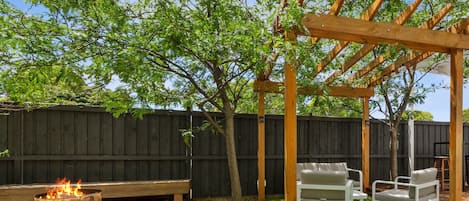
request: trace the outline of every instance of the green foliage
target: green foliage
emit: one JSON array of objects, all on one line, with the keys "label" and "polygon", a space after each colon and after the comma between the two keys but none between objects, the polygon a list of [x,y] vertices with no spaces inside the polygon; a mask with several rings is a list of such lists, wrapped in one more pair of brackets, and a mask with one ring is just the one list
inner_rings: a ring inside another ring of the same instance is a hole
[{"label": "green foliage", "polygon": [[[424,111],[415,110],[414,112],[413,110],[413,116],[415,121],[433,121],[433,117],[432,113]],[[402,119],[405,120],[409,120],[409,117],[410,111],[405,111],[402,116]]]},{"label": "green foliage", "polygon": [[298,109],[301,112],[299,113],[305,115],[310,114],[316,116],[341,117],[362,118],[362,104],[360,99],[352,98],[340,98],[328,96],[314,96],[312,97],[307,97],[302,100],[303,104],[299,104]]},{"label": "green foliage", "polygon": [[[82,69],[78,68],[74,55],[67,54],[64,48],[60,44],[66,39],[61,36],[68,33],[66,27],[53,20],[44,20],[37,16],[26,14],[12,7],[4,1],[0,1],[0,28],[3,39],[0,42],[0,81],[0,101],[13,101],[22,105],[27,103],[28,107],[35,107],[46,106],[52,104],[75,104],[98,105],[102,102],[99,94],[102,90],[102,87],[96,86],[88,86],[84,75]],[[75,54],[80,55],[79,51]]]},{"label": "green foliage", "polygon": [[469,122],[469,108],[465,109],[463,111],[463,121],[465,122]]},{"label": "green foliage", "polygon": [[[193,127],[192,129],[179,129],[179,131],[181,134],[184,140],[184,143],[188,146],[190,147],[192,138],[196,136],[198,134],[208,133],[209,134],[219,134],[216,130],[212,123],[206,120],[204,120],[201,125]],[[219,126],[221,122],[218,122]]]},{"label": "green foliage", "polygon": [[9,150],[7,149],[1,152],[0,153],[0,158],[6,157],[10,157]]}]

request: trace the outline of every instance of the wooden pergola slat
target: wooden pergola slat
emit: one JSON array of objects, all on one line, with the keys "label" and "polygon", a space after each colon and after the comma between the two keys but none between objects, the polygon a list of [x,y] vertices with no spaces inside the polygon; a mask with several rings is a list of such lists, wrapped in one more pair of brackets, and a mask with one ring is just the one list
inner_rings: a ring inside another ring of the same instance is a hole
[{"label": "wooden pergola slat", "polygon": [[[413,66],[424,60],[428,58],[434,54],[434,52],[426,52],[416,51],[412,51],[404,56],[398,59],[398,61],[392,64],[381,71],[376,75],[375,75],[365,84],[368,86],[373,87],[384,81],[389,77],[392,72],[399,72],[399,68],[402,66]],[[455,34],[459,34],[466,33],[467,30],[469,30],[469,26],[466,25],[469,23],[469,18],[467,18],[462,20],[458,23],[448,28],[447,32]],[[431,27],[435,26],[438,23],[431,24],[427,22],[426,26]],[[445,16],[441,16],[442,19]]]},{"label": "wooden pergola slat", "polygon": [[[320,15],[306,14],[302,22],[312,36],[327,37],[338,40],[359,42],[360,43],[373,43],[378,44],[384,42],[390,44],[402,45],[412,49],[428,51],[432,51],[448,53],[451,48],[459,49],[469,49],[469,36],[438,31],[428,30],[412,27],[407,27],[389,23],[364,21],[345,17]],[[347,26],[342,25],[347,24]]]},{"label": "wooden pergola slat", "polygon": [[[339,13],[342,6],[344,2],[344,0],[336,0],[333,4],[329,10],[328,14],[331,15],[337,16]],[[320,38],[316,37],[311,37],[311,44],[315,44]]]},{"label": "wooden pergola slat", "polygon": [[380,55],[376,58],[366,66],[358,70],[358,72],[349,77],[349,78],[347,81],[349,84],[361,77],[367,74],[380,65],[385,61],[385,59],[383,55]]},{"label": "wooden pergola slat", "polygon": [[[454,6],[450,3],[449,3],[435,15],[431,18],[419,26],[420,28],[425,29],[433,29],[449,12],[453,7]],[[377,78],[372,79],[366,84],[375,86],[376,83],[381,83],[378,81],[382,81],[384,77],[389,75],[396,66],[403,66],[401,65],[410,66],[414,66],[408,62],[391,65],[380,72],[381,74],[377,76]],[[370,72],[375,68],[379,65],[377,65],[371,68],[363,68],[363,71],[361,70],[356,73],[349,78],[350,83],[353,79],[357,79],[364,76]],[[424,59],[417,61],[417,63],[423,60]],[[372,62],[373,63],[376,59]]]},{"label": "wooden pergola slat", "polygon": [[[327,95],[339,97],[356,97],[354,98],[372,97],[374,94],[374,89],[372,88],[344,87],[346,86],[330,86],[326,89],[320,89],[316,87],[308,86],[302,87],[297,87],[297,95]],[[255,81],[253,87],[255,92],[275,93],[279,94],[284,93],[285,89],[283,82],[263,81]]]},{"label": "wooden pergola slat", "polygon": [[[327,55],[322,61],[318,64],[316,73],[312,76],[314,77],[321,72],[322,72],[327,65],[344,49],[347,47],[350,42],[348,41],[340,41]],[[365,20],[372,20],[376,14],[380,7],[383,2],[383,0],[375,0],[370,6],[362,15],[360,19]]]},{"label": "wooden pergola slat", "polygon": [[[342,64],[341,69],[336,70],[333,74],[326,79],[326,84],[330,84],[339,76],[344,73],[349,69],[361,59],[374,49],[374,48],[378,46],[377,44],[365,44],[359,51]],[[417,0],[412,4],[394,20],[394,23],[397,24],[401,25],[407,21],[421,3],[424,0]]]}]

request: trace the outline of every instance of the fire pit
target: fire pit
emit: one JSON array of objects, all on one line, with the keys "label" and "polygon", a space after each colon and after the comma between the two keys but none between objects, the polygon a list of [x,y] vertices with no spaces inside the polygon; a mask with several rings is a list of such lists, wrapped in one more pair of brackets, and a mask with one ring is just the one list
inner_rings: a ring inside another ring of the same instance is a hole
[{"label": "fire pit", "polygon": [[76,185],[71,185],[69,180],[68,181],[66,178],[57,180],[57,184],[52,188],[49,189],[47,193],[38,194],[34,196],[34,201],[102,201],[101,191],[94,189],[81,189],[81,184],[80,186],[81,181],[79,180]]}]

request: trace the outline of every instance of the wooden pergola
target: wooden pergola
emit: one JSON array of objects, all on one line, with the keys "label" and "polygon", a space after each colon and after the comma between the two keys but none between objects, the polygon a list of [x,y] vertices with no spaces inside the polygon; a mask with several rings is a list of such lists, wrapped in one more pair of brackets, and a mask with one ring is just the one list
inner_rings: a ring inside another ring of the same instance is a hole
[{"label": "wooden pergola", "polygon": [[[284,39],[295,44],[298,36],[306,36],[311,37],[311,43],[315,43],[321,38],[337,40],[337,44],[315,68],[317,73],[308,76],[314,77],[322,72],[331,61],[352,42],[362,43],[363,47],[347,60],[341,64],[341,68],[334,71],[325,81],[328,86],[327,95],[333,96],[362,98],[363,107],[362,130],[362,169],[365,189],[370,187],[369,176],[370,169],[369,157],[369,100],[374,94],[374,87],[386,80],[406,66],[413,66],[438,52],[450,54],[451,61],[450,98],[450,149],[449,153],[450,163],[450,200],[455,201],[461,199],[463,188],[462,184],[463,132],[462,109],[463,77],[463,49],[469,49],[469,18],[464,19],[443,31],[432,30],[448,13],[453,7],[449,4],[417,28],[403,25],[417,9],[422,0],[416,0],[391,23],[373,22],[373,18],[384,0],[375,0],[363,13],[359,19],[337,16],[345,0],[336,0],[331,7],[327,15],[306,14],[302,20],[302,24],[308,32],[294,31],[284,31]],[[285,105],[284,130],[285,184],[285,201],[296,201],[297,127],[297,95],[319,95],[327,93],[314,87],[297,87],[296,61],[290,60],[284,60],[284,82],[274,82],[269,80],[273,65],[267,70],[260,73],[254,85],[254,89],[258,94],[258,182],[258,197],[259,201],[265,200],[265,165],[265,140],[264,109],[266,93],[283,93]],[[381,44],[399,45],[411,49],[406,55],[402,56],[381,70],[375,70],[387,60],[387,55],[379,55],[367,65],[352,70],[352,66]],[[346,78],[344,83],[340,84],[333,83],[340,77]],[[355,84],[360,79],[366,79],[365,83]],[[287,6],[286,1],[282,0],[282,8]],[[303,0],[298,0],[299,5],[303,4]]]}]

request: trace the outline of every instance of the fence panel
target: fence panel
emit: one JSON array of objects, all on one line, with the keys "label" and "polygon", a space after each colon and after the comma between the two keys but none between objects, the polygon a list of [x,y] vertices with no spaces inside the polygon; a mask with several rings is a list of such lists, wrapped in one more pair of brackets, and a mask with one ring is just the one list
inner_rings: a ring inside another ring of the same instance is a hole
[{"label": "fence panel", "polygon": [[0,173],[5,176],[0,178],[0,184],[52,183],[57,179],[65,176],[73,180],[81,179],[86,182],[163,179],[178,179],[189,178],[189,159],[186,155],[186,147],[180,134],[179,129],[188,127],[187,112],[177,112],[159,111],[153,114],[147,115],[141,120],[128,116],[123,116],[116,119],[102,109],[92,108],[60,107],[51,109],[41,109],[30,112],[13,112],[6,116],[0,116],[0,150],[9,149],[11,157],[0,159]]},{"label": "fence panel", "polygon": [[[141,120],[126,116],[116,118],[99,108],[59,107],[50,109],[41,109],[30,112],[13,112],[8,115],[0,115],[0,150],[9,149],[12,157],[0,159],[0,184],[53,183],[57,178],[65,176],[73,180],[82,179],[86,182],[103,181],[192,179],[193,197],[230,196],[230,180],[227,162],[225,139],[222,135],[213,134],[210,128],[196,133],[189,146],[185,145],[179,129],[200,127],[207,118],[199,112],[159,111],[146,115]],[[361,169],[361,119],[327,118],[308,116],[298,116],[298,162],[332,162],[345,161],[351,168]],[[239,172],[243,195],[255,195],[257,191],[257,115],[238,114],[235,118],[235,139],[237,150]],[[282,194],[284,190],[284,136],[283,115],[267,115],[265,119],[266,169],[266,194]],[[415,164],[417,169],[433,166],[434,143],[448,141],[449,124],[440,122],[415,122]],[[389,128],[383,122],[371,121],[370,132],[370,179],[389,179],[390,162],[389,157]],[[398,168],[401,175],[408,175],[408,146],[407,122],[402,122],[399,133]],[[447,154],[447,144],[435,148],[437,154]],[[469,124],[464,124],[464,139],[469,140]],[[214,118],[223,123],[223,114],[213,113]],[[469,156],[469,143],[465,148],[465,154]]]}]

